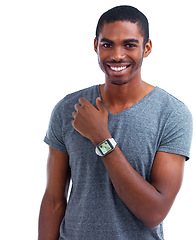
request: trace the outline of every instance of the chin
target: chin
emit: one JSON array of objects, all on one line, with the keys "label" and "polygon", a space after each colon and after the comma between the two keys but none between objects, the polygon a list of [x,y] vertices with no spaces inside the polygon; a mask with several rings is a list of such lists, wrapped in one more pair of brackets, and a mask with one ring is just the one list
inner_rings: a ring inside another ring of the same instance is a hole
[{"label": "chin", "polygon": [[127,80],[117,79],[113,80],[115,79],[111,79],[109,78],[110,83],[114,85],[120,85],[118,86],[123,85],[124,85],[130,82],[131,80],[132,79]]},{"label": "chin", "polygon": [[118,86],[127,84],[127,82],[117,81],[112,81],[110,82],[114,85],[118,85]]}]

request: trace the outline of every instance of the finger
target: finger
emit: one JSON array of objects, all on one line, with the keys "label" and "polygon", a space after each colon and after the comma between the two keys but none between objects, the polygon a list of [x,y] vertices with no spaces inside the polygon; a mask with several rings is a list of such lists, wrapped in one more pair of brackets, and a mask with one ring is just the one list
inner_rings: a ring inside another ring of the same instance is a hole
[{"label": "finger", "polygon": [[75,118],[77,114],[78,113],[74,111],[73,113],[72,111],[72,115],[74,119],[75,119]]},{"label": "finger", "polygon": [[75,128],[74,121],[73,119],[71,122],[71,123],[74,128]]},{"label": "finger", "polygon": [[103,103],[102,102],[100,97],[99,96],[96,100],[96,105],[98,110],[104,112],[108,112]]},{"label": "finger", "polygon": [[87,98],[82,97],[80,99],[79,97],[79,102],[82,106],[83,105],[88,102],[86,99]]},{"label": "finger", "polygon": [[76,111],[78,111],[78,109],[82,106],[79,104],[75,104],[74,108],[75,108]]}]

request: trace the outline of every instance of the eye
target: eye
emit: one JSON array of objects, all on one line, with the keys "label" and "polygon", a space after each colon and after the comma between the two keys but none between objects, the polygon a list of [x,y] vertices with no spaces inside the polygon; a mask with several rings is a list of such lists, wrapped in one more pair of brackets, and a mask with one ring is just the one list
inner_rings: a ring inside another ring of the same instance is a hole
[{"label": "eye", "polygon": [[112,46],[112,45],[108,43],[105,43],[101,45],[105,48],[111,48]]},{"label": "eye", "polygon": [[133,48],[138,46],[134,44],[129,43],[131,44],[126,44],[125,47],[128,48]]}]

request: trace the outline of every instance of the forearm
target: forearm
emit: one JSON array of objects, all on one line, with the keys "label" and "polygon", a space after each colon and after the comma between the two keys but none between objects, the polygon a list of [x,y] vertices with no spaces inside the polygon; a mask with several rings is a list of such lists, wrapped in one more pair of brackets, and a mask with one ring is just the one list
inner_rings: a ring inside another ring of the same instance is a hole
[{"label": "forearm", "polygon": [[[145,180],[131,165],[117,146],[116,146],[114,150],[102,158],[104,164],[110,178],[117,193],[120,198],[133,214],[144,223],[147,228],[154,228],[163,221],[169,211],[180,188],[182,180],[184,163],[185,157],[179,155],[166,153],[166,155],[161,152],[156,152],[152,169],[148,169],[151,173],[151,183]],[[99,96],[96,100],[97,109],[89,102],[84,98],[79,98],[79,103],[74,106],[75,110],[72,114],[74,119],[71,122],[74,128],[83,136],[89,139],[96,146],[105,140],[111,137],[108,127],[108,116],[109,114]]]},{"label": "forearm", "polygon": [[119,197],[123,202],[135,216],[143,222],[147,227],[152,228],[163,220],[165,211],[164,208],[164,196],[156,190],[154,186],[153,186],[148,182],[139,174],[135,171],[117,146],[116,146],[115,150],[110,153],[104,157],[102,157],[103,162],[110,178],[117,193]]},{"label": "forearm", "polygon": [[64,216],[66,207],[66,201],[63,201],[57,204],[51,204],[50,201],[47,200],[45,196],[43,198],[40,210],[39,223],[39,233],[38,240],[58,240],[59,236],[59,231],[61,222]]}]

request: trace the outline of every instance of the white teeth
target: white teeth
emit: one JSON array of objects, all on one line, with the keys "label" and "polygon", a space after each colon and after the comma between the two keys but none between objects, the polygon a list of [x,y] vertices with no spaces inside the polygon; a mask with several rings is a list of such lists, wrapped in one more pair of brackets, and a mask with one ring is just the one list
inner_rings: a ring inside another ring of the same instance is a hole
[{"label": "white teeth", "polygon": [[118,71],[122,71],[122,70],[126,69],[126,66],[122,67],[114,67],[110,66],[111,69],[118,72]]}]

